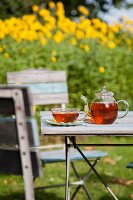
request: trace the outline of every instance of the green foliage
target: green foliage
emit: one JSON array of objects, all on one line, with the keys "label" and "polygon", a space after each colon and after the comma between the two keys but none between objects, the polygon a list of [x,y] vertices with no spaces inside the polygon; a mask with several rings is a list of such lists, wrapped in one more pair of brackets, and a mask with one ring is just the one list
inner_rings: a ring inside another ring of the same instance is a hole
[{"label": "green foliage", "polygon": [[[28,68],[47,68],[55,70],[65,70],[67,71],[69,90],[70,98],[70,102],[69,106],[79,106],[82,110],[83,105],[80,99],[80,95],[82,94],[88,97],[90,103],[94,97],[95,92],[99,91],[105,84],[107,87],[107,89],[113,91],[115,95],[116,100],[123,99],[127,100],[130,105],[130,110],[133,110],[133,104],[132,100],[133,94],[133,86],[132,81],[133,69],[132,64],[133,62],[132,49],[123,46],[119,46],[113,49],[106,48],[93,41],[86,41],[90,49],[88,52],[80,48],[80,44],[76,46],[72,46],[68,40],[58,45],[51,41],[45,46],[43,46],[37,41],[31,43],[27,42],[17,43],[10,38],[1,41],[0,46],[3,47],[3,52],[0,53],[0,83],[6,83],[6,72],[11,71],[17,71],[22,70]],[[102,73],[99,68],[101,65],[106,70]],[[4,58],[5,53],[9,53],[9,58]],[[56,58],[55,62],[50,60],[53,56]],[[80,42],[83,44],[83,41]]]},{"label": "green foliage", "polygon": [[[61,0],[63,3],[65,7],[66,15],[74,17],[78,15],[78,12],[76,8],[80,5],[83,5],[87,7],[90,13],[90,18],[94,18],[98,16],[99,11],[107,12],[109,11],[112,4],[116,7],[121,7],[124,5],[127,7],[132,7],[133,5],[133,3],[132,2],[128,2],[125,0],[124,1],[116,0],[111,1],[105,0],[96,0],[90,1],[76,0],[70,1],[72,0]],[[8,18],[12,16],[19,16],[19,17],[27,13],[30,13],[31,11],[32,5],[38,4],[40,7],[46,7],[48,2],[51,0],[1,0],[0,3],[0,18],[3,19]],[[54,2],[58,2],[60,0],[53,0]]]},{"label": "green foliage", "polygon": [[0,17],[1,19],[8,18],[12,16],[22,16],[22,15],[30,12],[31,10],[32,5],[36,4],[36,3],[38,4],[43,3],[43,0],[4,0],[0,1]]}]

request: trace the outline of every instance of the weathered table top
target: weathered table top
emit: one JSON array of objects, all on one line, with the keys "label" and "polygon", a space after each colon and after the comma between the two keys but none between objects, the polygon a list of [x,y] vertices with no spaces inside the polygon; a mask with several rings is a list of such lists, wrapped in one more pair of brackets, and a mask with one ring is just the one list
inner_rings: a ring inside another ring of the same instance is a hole
[{"label": "weathered table top", "polygon": [[[133,136],[133,111],[129,111],[128,114],[124,118],[118,119],[112,124],[108,125],[98,125],[90,123],[84,123],[80,125],[74,126],[57,126],[46,123],[46,119],[52,119],[52,115],[51,112],[45,111],[41,111],[40,116],[41,114],[41,133],[44,135],[57,135],[68,136],[87,135],[110,135]],[[83,116],[83,112],[81,112],[80,117],[82,118]],[[121,115],[121,112],[118,113]]]}]

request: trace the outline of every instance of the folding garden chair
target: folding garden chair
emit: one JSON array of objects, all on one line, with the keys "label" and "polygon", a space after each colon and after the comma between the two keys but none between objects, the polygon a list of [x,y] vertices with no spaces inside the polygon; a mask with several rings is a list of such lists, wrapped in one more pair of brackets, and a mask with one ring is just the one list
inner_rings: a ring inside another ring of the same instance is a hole
[{"label": "folding garden chair", "polygon": [[33,178],[39,176],[41,171],[40,159],[38,150],[33,148],[36,144],[34,138],[35,136],[37,141],[38,132],[36,125],[36,120],[33,118],[27,88],[21,88],[1,86],[0,89],[0,174],[16,175],[20,175],[24,177],[25,199],[28,200],[35,200],[33,182]]},{"label": "folding garden chair", "polygon": [[131,163],[128,163],[127,168],[133,169],[133,162],[129,162]]},{"label": "folding garden chair", "polygon": [[[68,92],[67,83],[66,72],[64,71],[52,71],[40,69],[36,70],[37,69],[28,69],[30,70],[26,70],[17,72],[8,72],[7,75],[7,80],[8,84],[12,85],[16,84],[19,85],[23,85],[29,87],[31,92],[32,100],[34,105],[47,105],[51,104],[55,105],[57,104],[65,108],[65,104],[68,103]],[[88,199],[92,199],[88,190],[85,184],[85,182],[88,178],[91,172],[91,170],[84,176],[86,177],[80,177],[77,170],[75,165],[76,161],[83,160],[83,159],[79,152],[75,150],[72,150],[70,155],[71,161],[71,165],[74,172],[78,181],[73,183],[70,183],[70,185],[77,185],[77,187],[71,198],[73,199],[76,195],[79,189],[82,187],[86,193]],[[64,162],[65,160],[65,151],[64,149],[58,150],[50,150],[46,149],[46,145],[44,150],[41,154],[41,159],[42,163],[46,164],[51,163]],[[84,151],[85,156],[90,160],[92,160],[94,167],[100,159],[101,158],[107,155],[107,153],[106,152],[98,151],[86,151],[88,150]],[[54,185],[46,186],[38,188],[39,189],[43,189],[55,187],[65,186],[64,182],[63,184]],[[52,145],[52,147],[56,147],[61,145]],[[44,147],[40,147],[41,149]]]}]

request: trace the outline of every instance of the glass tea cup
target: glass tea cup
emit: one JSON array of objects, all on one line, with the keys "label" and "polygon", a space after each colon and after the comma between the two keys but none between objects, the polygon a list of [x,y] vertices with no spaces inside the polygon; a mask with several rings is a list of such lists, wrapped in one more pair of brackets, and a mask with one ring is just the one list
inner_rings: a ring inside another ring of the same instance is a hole
[{"label": "glass tea cup", "polygon": [[55,108],[51,109],[51,110],[54,120],[58,123],[70,123],[70,122],[72,123],[76,121],[77,121],[78,118],[80,113],[80,109],[76,108]]}]

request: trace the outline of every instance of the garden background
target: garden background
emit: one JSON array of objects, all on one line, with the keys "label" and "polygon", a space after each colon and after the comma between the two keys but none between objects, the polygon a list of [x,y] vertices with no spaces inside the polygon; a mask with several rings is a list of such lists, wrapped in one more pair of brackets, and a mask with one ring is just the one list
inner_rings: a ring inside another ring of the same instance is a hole
[{"label": "garden background", "polygon": [[[29,68],[46,68],[54,70],[66,70],[67,74],[69,90],[69,97],[70,103],[68,106],[78,107],[83,109],[83,105],[80,99],[80,95],[82,94],[88,97],[90,103],[94,97],[95,92],[99,91],[106,84],[107,89],[114,92],[116,100],[123,99],[127,100],[130,106],[130,110],[133,110],[133,103],[132,99],[133,95],[133,65],[133,21],[129,19],[125,16],[121,17],[120,21],[113,24],[109,24],[93,15],[90,9],[81,4],[77,5],[76,10],[77,16],[65,15],[65,8],[62,2],[54,2],[48,1],[42,2],[38,0],[34,1],[9,1],[6,0],[0,3],[1,14],[0,25],[0,84],[6,83],[6,73],[10,71],[17,71]],[[129,157],[131,150],[128,149],[124,151],[120,148],[115,148],[112,150],[107,149],[110,156],[103,164],[99,166],[99,170],[109,179],[115,192],[119,195],[119,199],[124,200],[132,199],[132,194],[131,187],[132,182],[128,182],[130,178],[132,179],[133,174],[124,168],[129,161]],[[20,180],[15,177],[10,177],[2,176],[0,182],[2,190],[0,197],[1,200],[8,199],[18,199],[19,194],[14,193],[14,195],[10,196],[10,191],[14,191],[16,187],[18,193],[22,190],[22,185],[18,184]],[[63,199],[63,188],[62,190],[51,193],[51,192],[44,194],[46,192],[38,193],[38,199],[45,194],[48,199]],[[94,199],[108,199],[110,197],[102,196],[101,189],[97,190]],[[49,182],[54,181],[52,170],[50,170]],[[120,186],[117,187],[114,183],[124,185],[120,195],[119,190]],[[92,175],[93,183],[93,188],[97,187],[95,179]],[[117,165],[120,167],[111,172],[111,171],[113,165]],[[82,192],[77,199],[84,199]],[[121,138],[122,142],[127,142],[128,139]],[[61,170],[57,170],[56,174],[59,175]],[[104,142],[110,142],[106,137]],[[58,176],[59,183],[62,177]],[[118,179],[113,178],[119,174]],[[103,142],[100,138],[98,142]],[[65,173],[61,175],[65,178]],[[91,189],[94,193],[95,189]],[[103,169],[108,169],[104,171]],[[123,169],[125,170],[123,174]]]}]

